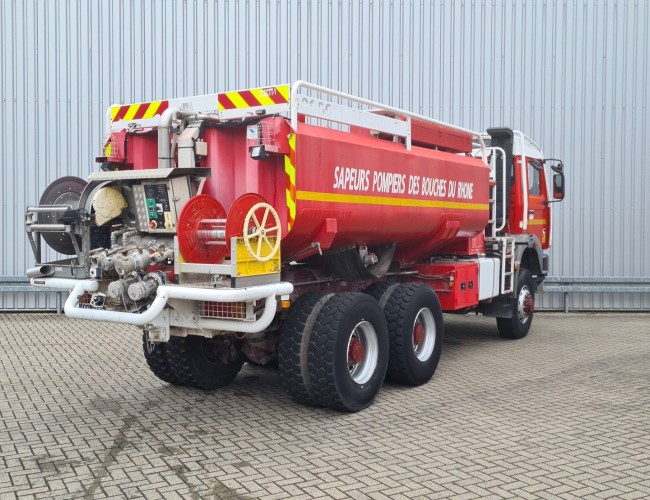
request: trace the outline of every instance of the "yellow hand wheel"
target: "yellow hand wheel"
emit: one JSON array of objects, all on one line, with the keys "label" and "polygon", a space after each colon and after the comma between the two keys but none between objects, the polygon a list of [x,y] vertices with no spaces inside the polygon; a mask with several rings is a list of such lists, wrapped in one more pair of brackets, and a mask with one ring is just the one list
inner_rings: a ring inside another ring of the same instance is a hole
[{"label": "yellow hand wheel", "polygon": [[252,257],[259,262],[265,262],[271,260],[276,254],[280,248],[281,232],[281,227],[279,217],[275,209],[267,203],[257,203],[251,207],[246,216],[243,231],[243,235],[245,246]]}]

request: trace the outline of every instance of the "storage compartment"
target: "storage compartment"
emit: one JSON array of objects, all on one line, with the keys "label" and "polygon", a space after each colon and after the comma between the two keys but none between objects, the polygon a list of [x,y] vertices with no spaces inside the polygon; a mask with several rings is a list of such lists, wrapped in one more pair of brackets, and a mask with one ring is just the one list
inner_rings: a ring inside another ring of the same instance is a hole
[{"label": "storage compartment", "polygon": [[483,257],[478,259],[479,269],[479,300],[482,301],[499,295],[500,291],[500,276],[499,272],[500,268],[500,259]]},{"label": "storage compartment", "polygon": [[439,261],[431,264],[419,264],[413,267],[427,280],[422,280],[433,288],[438,295],[443,311],[457,311],[478,305],[479,295],[479,266],[477,261]]}]

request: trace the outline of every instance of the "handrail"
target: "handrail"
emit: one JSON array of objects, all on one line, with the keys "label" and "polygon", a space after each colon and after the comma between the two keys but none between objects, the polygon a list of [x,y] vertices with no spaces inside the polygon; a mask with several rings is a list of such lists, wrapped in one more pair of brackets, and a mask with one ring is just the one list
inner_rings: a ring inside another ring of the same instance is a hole
[{"label": "handrail", "polygon": [[[506,224],[507,215],[506,212],[506,155],[504,149],[499,147],[491,147],[487,149],[495,152],[491,155],[491,159],[489,166],[492,173],[494,173],[496,183],[501,182],[502,187],[501,210],[502,215],[501,218],[501,223],[498,227],[496,224],[497,216],[497,201],[495,196],[494,207],[494,211],[492,215],[492,236],[496,237],[498,232],[502,231]],[[496,179],[496,163],[498,160],[496,153],[500,153],[502,165],[501,172],[501,179]]]},{"label": "handrail", "polygon": [[370,107],[393,113],[407,117],[408,129],[408,134],[406,137],[406,143],[407,149],[411,150],[411,119],[415,119],[442,126],[458,131],[472,135],[473,138],[477,138],[484,156],[486,149],[481,133],[418,114],[355,96],[300,80],[294,82],[291,88],[290,101],[290,112],[291,126],[296,131],[298,127],[298,102],[299,90],[302,88],[316,91],[325,94],[354,102]]}]

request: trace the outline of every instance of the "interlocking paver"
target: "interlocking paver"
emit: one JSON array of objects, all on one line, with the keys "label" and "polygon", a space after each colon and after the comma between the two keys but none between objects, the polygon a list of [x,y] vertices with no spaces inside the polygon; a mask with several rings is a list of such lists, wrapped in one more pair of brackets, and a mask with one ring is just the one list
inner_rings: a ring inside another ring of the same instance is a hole
[{"label": "interlocking paver", "polygon": [[499,339],[493,319],[446,316],[446,341],[440,366],[432,382],[416,389],[386,385],[372,407],[353,415],[294,405],[282,391],[277,371],[246,365],[231,387],[212,393],[168,386],[150,375],[143,360],[137,328],[78,321],[47,314],[0,314],[0,382],[4,393],[0,403],[0,498],[222,498],[234,500],[260,498],[645,498],[650,490],[650,314],[545,314],[538,315],[529,338],[515,342]]}]

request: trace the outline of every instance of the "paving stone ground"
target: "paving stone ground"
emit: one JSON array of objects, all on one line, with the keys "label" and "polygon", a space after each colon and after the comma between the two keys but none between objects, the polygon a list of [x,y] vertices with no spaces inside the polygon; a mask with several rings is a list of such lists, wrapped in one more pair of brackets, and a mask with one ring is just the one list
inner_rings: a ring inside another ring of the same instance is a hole
[{"label": "paving stone ground", "polygon": [[385,385],[374,405],[359,414],[345,414],[293,404],[282,391],[277,371],[246,365],[231,387],[212,393],[169,386],[155,379],[146,368],[136,328],[72,320],[47,314],[1,314],[0,322],[0,498],[221,498],[225,499],[336,498],[650,498],[650,314],[576,314],[546,313],[536,315],[531,335],[520,342],[499,339],[493,319],[446,316],[446,339],[440,366],[431,382],[417,389]]}]

